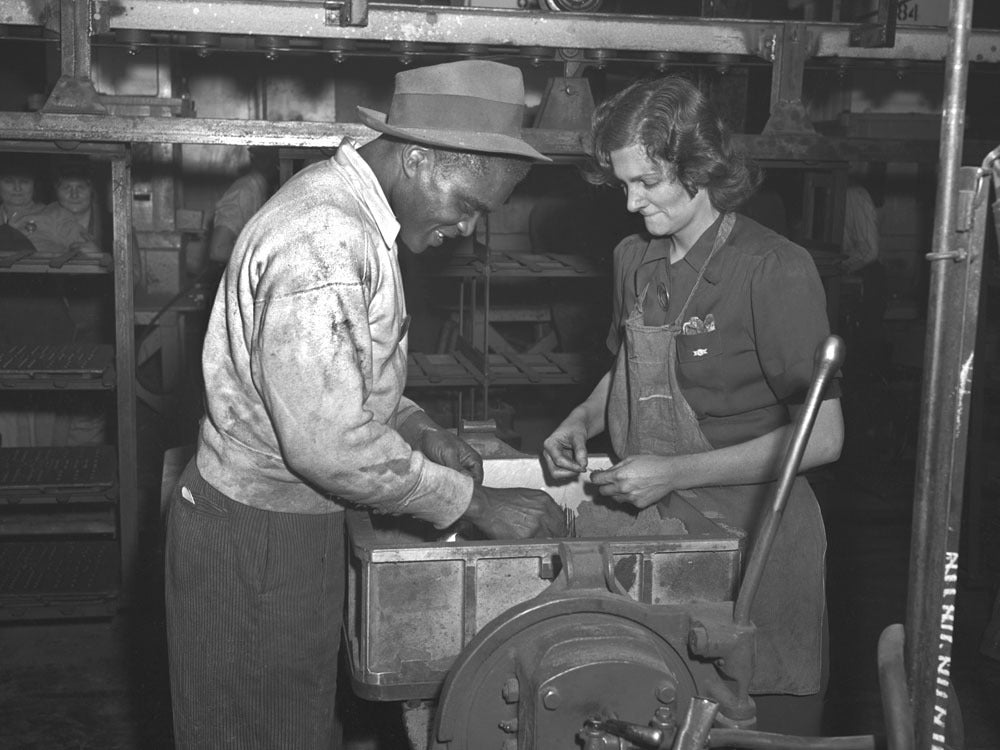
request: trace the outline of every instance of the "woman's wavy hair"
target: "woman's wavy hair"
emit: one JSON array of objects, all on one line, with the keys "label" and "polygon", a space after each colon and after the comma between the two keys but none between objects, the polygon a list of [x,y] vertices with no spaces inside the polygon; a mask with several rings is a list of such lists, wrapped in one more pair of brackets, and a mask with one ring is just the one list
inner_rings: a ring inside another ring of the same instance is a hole
[{"label": "woman's wavy hair", "polygon": [[636,82],[600,104],[592,116],[591,135],[594,162],[584,175],[592,184],[613,184],[617,182],[611,166],[610,153],[637,144],[643,146],[650,159],[668,164],[674,171],[674,175],[692,197],[701,189],[706,189],[714,207],[722,211],[734,211],[755,192],[762,178],[759,168],[741,152],[733,147],[728,129],[704,94],[692,82],[677,76]]}]

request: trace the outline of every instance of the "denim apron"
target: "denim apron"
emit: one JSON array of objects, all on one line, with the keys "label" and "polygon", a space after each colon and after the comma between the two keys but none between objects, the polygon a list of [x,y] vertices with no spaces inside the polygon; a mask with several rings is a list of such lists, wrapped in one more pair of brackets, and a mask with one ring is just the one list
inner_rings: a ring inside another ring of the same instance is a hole
[{"label": "denim apron", "polygon": [[[808,482],[801,475],[795,481],[750,613],[757,630],[757,661],[750,691],[756,694],[782,693],[797,695],[813,694],[820,690],[823,621],[825,606],[824,580],[825,532],[818,504]],[[667,456],[698,453],[714,449],[699,426],[697,417],[681,391],[677,378],[677,345],[687,311],[700,286],[708,264],[727,239],[734,224],[734,214],[724,216],[713,246],[675,322],[662,326],[644,325],[643,306],[648,287],[644,288],[625,324],[624,336],[611,379],[607,415],[609,436],[619,458],[642,454]],[[774,492],[775,482],[751,485],[703,487],[675,492],[707,517],[728,530],[752,537],[760,516]],[[660,515],[669,516],[670,495],[659,502]]]}]

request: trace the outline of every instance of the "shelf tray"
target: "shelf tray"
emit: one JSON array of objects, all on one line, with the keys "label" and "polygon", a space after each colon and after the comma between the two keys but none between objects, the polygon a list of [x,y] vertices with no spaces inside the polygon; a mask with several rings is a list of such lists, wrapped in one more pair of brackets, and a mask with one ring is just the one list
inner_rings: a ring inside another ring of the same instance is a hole
[{"label": "shelf tray", "polygon": [[0,620],[81,617],[108,617],[114,615],[119,594],[120,560],[118,542],[109,540],[92,541],[56,541],[0,542]]},{"label": "shelf tray", "polygon": [[0,273],[56,274],[67,275],[78,275],[107,274],[112,271],[112,259],[110,254],[94,255],[77,255],[67,259],[66,256],[53,256],[33,254],[26,255],[16,252],[0,252]]},{"label": "shelf tray", "polygon": [[112,446],[87,447],[0,448],[0,500],[29,499],[43,494],[54,498],[78,496],[83,497],[106,496],[113,492],[116,484],[116,452]]},{"label": "shelf tray", "polygon": [[483,383],[483,375],[468,358],[459,352],[448,354],[430,354],[411,351],[408,355],[408,365],[407,388],[422,387],[451,387],[476,386]]},{"label": "shelf tray", "polygon": [[17,345],[0,348],[0,388],[21,389],[108,389],[114,386],[114,351],[112,345],[70,345],[64,346],[42,345]]},{"label": "shelf tray", "polygon": [[76,504],[71,508],[52,506],[23,506],[9,507],[0,503],[0,537],[11,539],[15,538],[64,537],[98,536],[109,539],[113,539],[117,531],[116,513],[114,507],[107,504]]},{"label": "shelf tray", "polygon": [[564,353],[508,354],[491,353],[488,358],[489,379],[490,385],[544,385],[580,383],[586,380],[592,368],[588,367],[589,361],[585,355]]},{"label": "shelf tray", "polygon": [[[567,277],[571,278],[602,277],[608,276],[608,271],[589,258],[571,254],[533,253],[512,253],[493,251],[489,259],[489,269],[492,276]],[[473,277],[483,276],[487,268],[485,253],[478,253],[474,255],[460,254],[453,255],[443,269],[434,273],[435,276]]]}]

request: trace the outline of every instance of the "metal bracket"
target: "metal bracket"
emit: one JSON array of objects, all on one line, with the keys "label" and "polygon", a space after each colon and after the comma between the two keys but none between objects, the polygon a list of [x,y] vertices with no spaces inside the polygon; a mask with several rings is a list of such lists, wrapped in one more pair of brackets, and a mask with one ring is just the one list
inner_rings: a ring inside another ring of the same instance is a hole
[{"label": "metal bracket", "polygon": [[70,113],[107,114],[108,110],[101,101],[92,82],[89,78],[80,78],[63,76],[57,82],[42,108],[44,113]]},{"label": "metal bracket", "polygon": [[344,2],[332,2],[328,1],[324,4],[325,16],[325,25],[330,26],[353,27],[368,27],[369,17],[368,0],[344,0]]},{"label": "metal bracket", "polygon": [[[984,162],[984,166],[979,168],[963,167],[963,171],[969,171],[974,173],[974,181],[971,188],[965,188],[957,190],[955,224],[954,235],[961,235],[969,233],[975,228],[976,216],[982,204],[986,199],[989,191],[987,180],[990,174],[990,169],[986,167]],[[969,257],[969,250],[965,247],[959,246],[954,250],[926,253],[925,258],[930,261],[949,260],[957,262],[966,261]]]},{"label": "metal bracket", "polygon": [[41,110],[45,113],[66,113],[107,114],[107,109],[100,101],[91,79],[91,45],[90,38],[93,15],[89,2],[76,3],[71,0],[63,0],[60,4],[60,37],[61,75]]},{"label": "metal bracket", "polygon": [[965,261],[968,257],[968,253],[966,249],[960,247],[957,251],[933,252],[925,254],[925,258],[929,261],[950,260],[957,262]]},{"label": "metal bracket", "polygon": [[877,21],[873,24],[862,24],[851,30],[849,37],[850,46],[866,48],[893,47],[895,43],[895,37],[898,8],[898,0],[880,0],[877,15]]},{"label": "metal bracket", "polygon": [[548,82],[535,119],[534,127],[539,128],[585,131],[589,128],[591,115],[596,108],[588,80],[581,77],[552,77]]},{"label": "metal bracket", "polygon": [[94,35],[111,33],[111,20],[113,7],[111,3],[106,0],[94,0],[91,4],[90,19],[90,33]]}]

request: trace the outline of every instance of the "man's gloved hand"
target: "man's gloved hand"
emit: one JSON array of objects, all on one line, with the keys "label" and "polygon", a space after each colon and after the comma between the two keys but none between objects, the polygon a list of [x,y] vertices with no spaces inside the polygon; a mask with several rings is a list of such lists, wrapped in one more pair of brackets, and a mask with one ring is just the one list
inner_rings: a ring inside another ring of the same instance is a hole
[{"label": "man's gloved hand", "polygon": [[398,432],[414,450],[418,450],[433,462],[453,469],[469,475],[479,484],[484,478],[482,457],[477,451],[450,431],[443,429],[422,411],[414,411],[398,428]]},{"label": "man's gloved hand", "polygon": [[420,437],[415,447],[432,461],[472,476],[475,482],[480,483],[484,478],[483,460],[480,454],[464,441],[445,429],[425,430]]},{"label": "man's gloved hand", "polygon": [[472,525],[488,538],[499,539],[508,539],[565,537],[567,533],[565,513],[545,491],[522,488],[487,488],[477,484],[474,489],[471,502],[462,519]]}]

